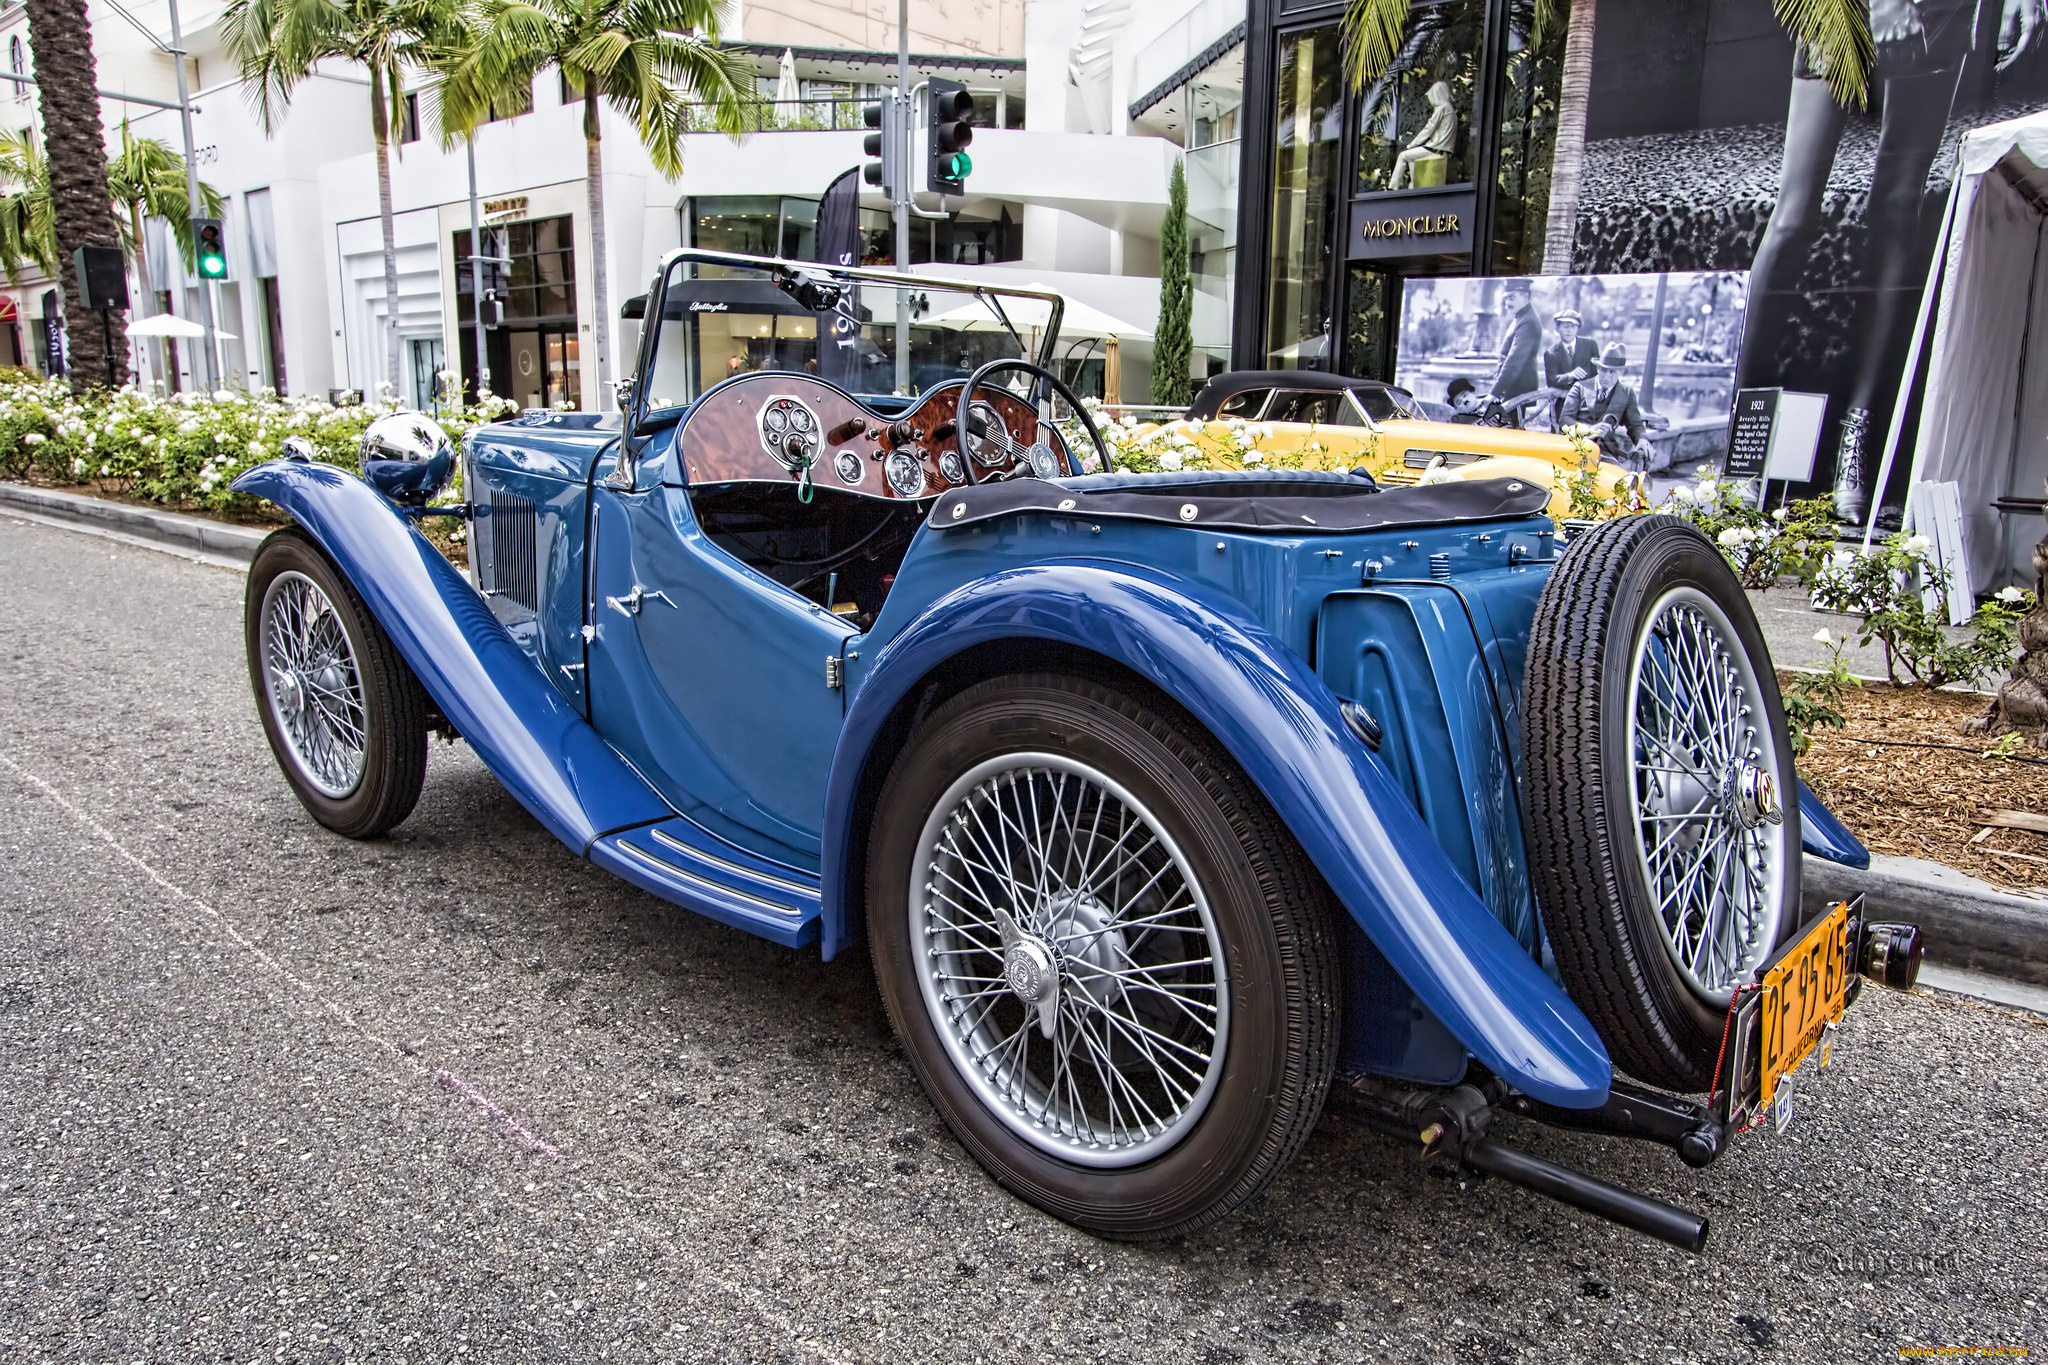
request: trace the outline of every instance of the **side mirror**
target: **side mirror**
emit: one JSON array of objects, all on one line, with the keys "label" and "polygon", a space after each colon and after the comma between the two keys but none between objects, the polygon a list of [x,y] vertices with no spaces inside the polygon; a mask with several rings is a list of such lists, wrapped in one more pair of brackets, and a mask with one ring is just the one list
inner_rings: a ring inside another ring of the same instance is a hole
[{"label": "side mirror", "polygon": [[284,458],[298,462],[307,463],[315,462],[318,457],[316,448],[305,438],[297,436],[288,436],[280,443]]},{"label": "side mirror", "polygon": [[421,507],[446,487],[454,474],[455,448],[441,425],[418,412],[399,412],[372,421],[361,439],[359,454],[365,480],[393,502]]}]

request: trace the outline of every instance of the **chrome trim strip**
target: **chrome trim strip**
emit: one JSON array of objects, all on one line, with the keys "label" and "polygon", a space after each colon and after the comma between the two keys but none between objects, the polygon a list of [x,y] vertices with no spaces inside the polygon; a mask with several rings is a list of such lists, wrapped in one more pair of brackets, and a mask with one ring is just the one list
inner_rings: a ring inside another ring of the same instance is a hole
[{"label": "chrome trim strip", "polygon": [[697,858],[721,869],[737,873],[797,894],[815,898],[820,897],[820,889],[817,885],[807,886],[731,862],[677,839],[657,826],[650,831],[654,840],[671,848]]},{"label": "chrome trim strip", "polygon": [[778,915],[799,920],[803,918],[802,912],[795,908],[759,898],[700,876],[657,857],[641,847],[621,839],[616,846],[647,863],[689,884],[712,890]]}]

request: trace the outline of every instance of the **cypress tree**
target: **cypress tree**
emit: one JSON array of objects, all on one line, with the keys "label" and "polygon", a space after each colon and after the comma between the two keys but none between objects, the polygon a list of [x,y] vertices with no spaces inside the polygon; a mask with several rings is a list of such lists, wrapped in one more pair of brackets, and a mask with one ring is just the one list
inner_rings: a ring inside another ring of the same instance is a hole
[{"label": "cypress tree", "polygon": [[1152,360],[1152,397],[1156,404],[1186,406],[1193,397],[1191,373],[1192,341],[1191,331],[1192,291],[1187,231],[1188,188],[1183,163],[1176,161],[1171,174],[1168,208],[1160,234],[1160,307]]}]

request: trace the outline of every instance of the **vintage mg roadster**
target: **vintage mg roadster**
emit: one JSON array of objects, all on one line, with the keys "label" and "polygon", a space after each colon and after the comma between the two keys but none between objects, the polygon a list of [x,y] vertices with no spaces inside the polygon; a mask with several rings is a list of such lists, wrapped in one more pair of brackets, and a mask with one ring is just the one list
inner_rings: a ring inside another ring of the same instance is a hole
[{"label": "vintage mg roadster", "polygon": [[[1383,489],[1362,472],[1110,473],[1091,417],[1052,370],[1059,298],[973,283],[678,251],[626,311],[642,321],[620,415],[538,412],[478,430],[459,454],[430,420],[401,413],[370,428],[360,478],[295,451],[234,485],[289,512],[249,575],[245,640],[260,714],[285,777],[317,821],[353,839],[381,835],[414,808],[432,731],[461,736],[532,815],[580,856],[679,906],[828,959],[864,940],[890,1017],[924,1089],[963,1144],[1012,1192],[1057,1216],[1111,1237],[1159,1237],[1221,1217],[1263,1188],[1299,1149],[1339,1075],[1354,1113],[1426,1150],[1697,1250],[1705,1219],[1494,1141],[1497,1113],[1655,1141],[1703,1167],[1743,1128],[1790,1117],[1791,1073],[1819,1053],[1866,975],[1902,988],[1918,971],[1918,931],[1866,922],[1855,904],[1801,911],[1801,850],[1856,863],[1863,849],[1796,781],[1772,665],[1737,581],[1691,525],[1652,515],[1560,529],[1543,489],[1512,478]],[[421,516],[467,517],[473,583],[418,533]],[[461,459],[463,503],[433,506]]]}]

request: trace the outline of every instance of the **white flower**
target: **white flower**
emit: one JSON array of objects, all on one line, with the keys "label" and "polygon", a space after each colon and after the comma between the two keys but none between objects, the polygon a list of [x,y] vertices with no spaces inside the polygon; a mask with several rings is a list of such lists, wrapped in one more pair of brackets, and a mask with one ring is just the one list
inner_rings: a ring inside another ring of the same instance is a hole
[{"label": "white flower", "polygon": [[216,402],[230,402],[233,396],[230,391],[224,389],[214,390],[211,396],[212,400]]},{"label": "white flower", "polygon": [[47,438],[44,434],[37,432],[28,432],[22,437],[23,443],[31,445],[39,445],[46,442]]},{"label": "white flower", "polygon": [[1717,483],[1711,479],[1702,479],[1695,489],[1697,499],[1702,503],[1708,503],[1714,501],[1717,495]]},{"label": "white flower", "polygon": [[1824,627],[1814,633],[1811,638],[1815,641],[1825,645],[1832,645],[1834,641],[1829,630]]},{"label": "white flower", "polygon": [[1177,451],[1169,451],[1158,457],[1161,468],[1170,471],[1179,471],[1183,466],[1183,458]]},{"label": "white flower", "polygon": [[1256,449],[1245,451],[1243,458],[1246,464],[1262,464],[1266,458],[1265,453]]},{"label": "white flower", "polygon": [[1188,420],[1185,428],[1186,434],[1190,436],[1200,436],[1204,429],[1204,423],[1198,419]]},{"label": "white flower", "polygon": [[1773,520],[1783,524],[1788,518],[1788,510],[1782,507],[1771,513]]},{"label": "white flower", "polygon": [[1680,504],[1691,504],[1696,501],[1693,489],[1681,486],[1673,489],[1671,493],[1672,502]]},{"label": "white flower", "polygon": [[75,458],[72,464],[72,470],[74,477],[83,478],[86,472],[86,466],[83,458]]},{"label": "white flower", "polygon": [[1924,557],[1932,548],[1932,541],[1924,535],[1916,534],[1911,536],[1904,542],[1903,549],[1909,555],[1915,557]]},{"label": "white flower", "polygon": [[103,463],[99,468],[99,475],[103,477],[110,475],[110,466]]},{"label": "white flower", "polygon": [[1725,548],[1734,548],[1744,543],[1745,535],[1741,528],[1730,527],[1721,531],[1717,537],[1718,543]]},{"label": "white flower", "polygon": [[251,455],[259,457],[265,453],[265,447],[261,441],[251,440],[248,444],[248,450]]},{"label": "white flower", "polygon": [[1996,599],[2007,604],[2015,604],[2023,600],[2026,594],[2020,589],[2014,586],[2007,586],[1995,594]]}]

